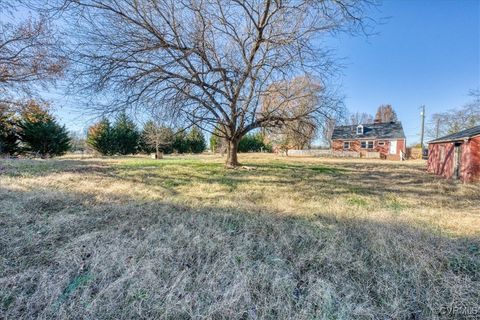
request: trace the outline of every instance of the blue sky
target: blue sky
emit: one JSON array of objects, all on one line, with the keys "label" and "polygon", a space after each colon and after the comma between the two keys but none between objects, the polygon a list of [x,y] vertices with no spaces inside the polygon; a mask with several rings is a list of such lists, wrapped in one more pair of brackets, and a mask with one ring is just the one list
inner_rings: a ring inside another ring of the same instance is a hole
[{"label": "blue sky", "polygon": [[341,78],[342,90],[346,96],[345,104],[351,112],[359,111],[374,114],[379,105],[389,103],[393,106],[403,124],[408,144],[419,141],[420,129],[420,106],[425,104],[427,117],[433,113],[461,106],[470,100],[468,96],[469,89],[480,88],[480,0],[447,0],[425,1],[403,0],[385,0],[382,6],[372,11],[377,20],[386,16],[385,22],[376,26],[377,35],[367,37],[350,37],[346,35],[332,41],[332,46],[336,47],[338,56],[345,58],[345,68]]},{"label": "blue sky", "polygon": [[[360,111],[374,114],[380,104],[392,104],[404,126],[408,145],[419,141],[420,123],[420,105],[426,105],[427,117],[433,113],[461,106],[469,101],[468,90],[480,87],[480,0],[395,0],[386,0],[380,7],[372,9],[371,16],[382,23],[376,25],[375,30],[377,34],[370,37],[342,35],[328,42],[342,60],[344,67],[342,74],[338,79],[341,90],[346,97],[346,106],[352,112]],[[91,122],[92,117],[75,108],[77,104],[74,97],[67,98],[60,94],[49,94],[49,98],[53,100],[59,120],[72,130],[81,131]]]}]

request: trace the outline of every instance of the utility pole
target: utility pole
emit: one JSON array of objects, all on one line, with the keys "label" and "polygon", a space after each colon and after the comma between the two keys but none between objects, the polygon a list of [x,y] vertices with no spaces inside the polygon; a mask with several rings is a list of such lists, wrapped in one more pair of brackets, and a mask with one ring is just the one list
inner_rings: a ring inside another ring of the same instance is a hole
[{"label": "utility pole", "polygon": [[421,144],[422,154],[423,156],[424,144],[424,130],[425,112],[425,105],[424,105],[420,107],[422,108],[421,116]]}]

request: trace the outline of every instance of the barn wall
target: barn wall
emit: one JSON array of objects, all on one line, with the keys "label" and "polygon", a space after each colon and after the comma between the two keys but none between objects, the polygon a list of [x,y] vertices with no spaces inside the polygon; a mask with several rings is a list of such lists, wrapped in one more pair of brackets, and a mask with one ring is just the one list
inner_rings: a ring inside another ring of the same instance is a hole
[{"label": "barn wall", "polygon": [[[454,143],[435,143],[433,144],[429,144],[428,150],[428,154],[427,171],[448,178],[452,178],[454,171]],[[444,159],[442,159],[442,149],[444,154]]]},{"label": "barn wall", "polygon": [[462,160],[461,177],[463,181],[467,182],[480,181],[480,135],[469,140],[464,146],[462,150]]},{"label": "barn wall", "polygon": [[[453,177],[454,173],[455,148],[453,142],[449,142],[447,143],[438,143],[429,145],[429,154],[427,166],[427,171],[448,178]],[[460,179],[465,182],[480,181],[480,135],[467,141],[462,144],[461,164],[460,173]],[[443,162],[441,157],[442,147],[445,151],[445,158]]]}]

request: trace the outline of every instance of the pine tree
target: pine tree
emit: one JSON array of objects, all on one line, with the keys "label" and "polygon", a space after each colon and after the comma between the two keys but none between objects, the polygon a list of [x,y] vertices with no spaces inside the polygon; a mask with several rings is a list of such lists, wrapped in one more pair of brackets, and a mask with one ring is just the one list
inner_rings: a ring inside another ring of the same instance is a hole
[{"label": "pine tree", "polygon": [[125,113],[121,113],[117,118],[113,126],[112,131],[113,145],[114,149],[114,153],[124,155],[137,153],[139,143],[140,135],[137,129],[135,124]]},{"label": "pine tree", "polygon": [[172,146],[172,148],[174,152],[181,153],[186,153],[190,150],[188,141],[185,132],[182,131],[175,134],[174,139]]},{"label": "pine tree", "polygon": [[188,151],[194,153],[202,153],[206,148],[206,143],[205,138],[201,130],[197,127],[193,127],[187,136]]},{"label": "pine tree", "polygon": [[18,125],[19,129],[18,135],[23,145],[24,151],[35,153],[39,155],[43,158],[48,157],[64,155],[70,148],[70,139],[67,131],[65,127],[58,124],[52,115],[38,104],[30,108],[27,107],[21,114],[21,119]]},{"label": "pine tree", "polygon": [[13,155],[20,152],[20,149],[18,143],[19,141],[17,133],[17,126],[15,118],[13,113],[7,111],[6,107],[5,109],[0,109],[0,154]]},{"label": "pine tree", "polygon": [[93,125],[88,129],[87,140],[87,144],[95,150],[103,155],[111,155],[115,154],[115,150],[113,146],[113,140],[112,129],[110,123],[107,119],[104,119]]}]

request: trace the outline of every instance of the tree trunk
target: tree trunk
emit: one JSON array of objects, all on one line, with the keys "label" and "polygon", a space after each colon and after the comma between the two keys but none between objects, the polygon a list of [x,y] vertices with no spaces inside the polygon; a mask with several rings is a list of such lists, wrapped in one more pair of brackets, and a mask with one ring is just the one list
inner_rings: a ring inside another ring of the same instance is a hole
[{"label": "tree trunk", "polygon": [[227,143],[227,154],[226,167],[229,168],[234,168],[238,166],[239,166],[237,154],[238,150],[239,139],[235,138],[236,139],[228,140]]},{"label": "tree trunk", "polygon": [[162,159],[163,157],[163,152],[160,152],[158,142],[156,145],[156,159]]}]

